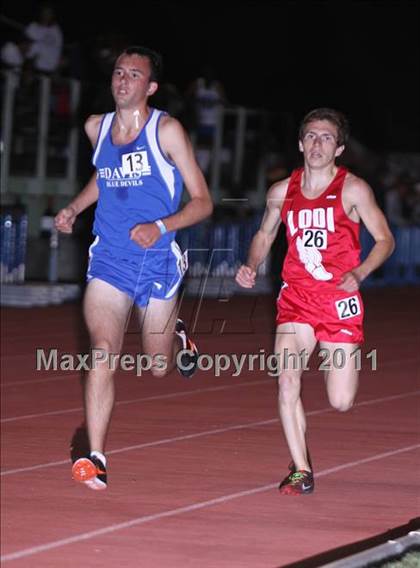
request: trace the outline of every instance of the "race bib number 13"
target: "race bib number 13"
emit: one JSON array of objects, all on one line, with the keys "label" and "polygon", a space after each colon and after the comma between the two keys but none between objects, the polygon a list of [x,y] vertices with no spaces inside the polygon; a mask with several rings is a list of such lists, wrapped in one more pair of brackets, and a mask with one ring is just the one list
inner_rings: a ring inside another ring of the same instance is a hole
[{"label": "race bib number 13", "polygon": [[146,151],[139,151],[121,155],[122,165],[123,174],[130,177],[134,175],[141,176],[146,175],[150,175],[151,169],[148,160],[148,156]]}]

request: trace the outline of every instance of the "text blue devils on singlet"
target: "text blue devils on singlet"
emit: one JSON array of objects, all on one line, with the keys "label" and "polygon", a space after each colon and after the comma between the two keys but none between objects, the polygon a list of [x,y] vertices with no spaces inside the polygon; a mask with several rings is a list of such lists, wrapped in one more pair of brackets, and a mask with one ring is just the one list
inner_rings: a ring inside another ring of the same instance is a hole
[{"label": "text blue devils on singlet", "polygon": [[[134,141],[125,145],[115,145],[112,140],[112,125],[116,113],[104,114],[93,159],[93,163],[97,170],[97,183],[99,190],[99,196],[95,214],[93,233],[99,237],[101,244],[125,255],[143,255],[145,250],[129,238],[129,231],[140,223],[148,223],[172,215],[178,210],[183,188],[183,184],[180,172],[164,155],[160,147],[157,134],[159,119],[164,113],[156,109],[152,109],[149,118],[142,130]],[[175,236],[175,232],[168,232],[155,243],[153,249],[168,249]]]}]

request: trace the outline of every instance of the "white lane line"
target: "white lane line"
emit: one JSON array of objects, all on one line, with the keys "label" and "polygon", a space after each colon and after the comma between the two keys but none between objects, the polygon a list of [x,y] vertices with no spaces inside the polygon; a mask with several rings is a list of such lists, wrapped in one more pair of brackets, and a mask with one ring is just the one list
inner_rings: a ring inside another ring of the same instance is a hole
[{"label": "white lane line", "polygon": [[[159,520],[189,513],[217,505],[226,503],[233,500],[272,490],[278,487],[278,481],[265,485],[256,487],[238,492],[225,495],[209,500],[197,502],[184,506],[154,514],[141,516],[124,522],[112,524],[99,529],[77,534],[71,537],[48,542],[44,544],[24,549],[19,550],[15,552],[1,556],[1,561],[5,562],[30,556],[71,544],[77,543],[103,535],[126,529]],[[383,459],[420,448],[420,444],[417,444],[374,455],[367,458],[345,463],[334,467],[323,470],[317,473],[316,477],[326,476],[339,471],[375,461]]]},{"label": "white lane line", "polygon": [[[107,452],[107,456],[128,451],[139,450],[150,447],[152,447],[213,435],[219,434],[231,431],[256,427],[264,426],[278,422],[279,418],[274,418],[266,420],[249,423],[245,423],[222,428],[214,429],[196,433],[162,439],[144,443],[115,449]],[[21,473],[63,465],[70,464],[72,460],[68,459],[66,460],[54,461],[27,467],[5,470],[0,473],[1,477],[12,474]],[[406,393],[356,403],[353,407],[365,406],[382,403],[409,397],[420,394],[420,390]],[[322,414],[335,411],[330,407],[306,412],[307,416]]]},{"label": "white lane line", "polygon": [[[190,434],[162,439],[151,442],[147,442],[142,444],[134,445],[116,449],[106,452],[106,456],[129,451],[138,450],[150,447],[158,446],[197,438],[207,436],[223,433],[235,430],[250,428],[265,425],[277,421],[277,419],[270,419],[268,420],[242,424],[221,428]],[[4,476],[19,473],[37,470],[71,463],[70,459],[46,463],[28,467],[6,470],[1,472],[0,476]]]},{"label": "white lane line", "polygon": [[[148,397],[143,397],[119,401],[115,402],[115,406],[125,405],[156,400],[161,400],[165,399],[182,397],[195,394],[205,393],[231,389],[249,385],[255,385],[272,381],[273,379],[262,378],[256,381],[247,381],[231,385],[225,385],[192,390],[165,394],[161,395],[155,395]],[[71,413],[83,411],[83,407],[77,407],[69,409],[52,411],[44,413],[23,415],[1,419],[0,423],[5,423],[12,422],[34,418],[40,418],[44,417]]]},{"label": "white lane line", "polygon": [[[9,380],[0,384],[0,388],[5,388],[19,386],[25,386],[48,382],[57,382],[64,381],[68,378],[76,377],[77,378],[81,378],[81,371],[74,372],[72,371],[67,371],[63,374],[58,374],[53,377],[30,380],[32,379],[13,381]],[[414,358],[404,358],[403,360],[395,359],[385,362],[379,362],[378,369],[379,370],[383,367],[397,365],[401,366],[402,363],[419,363],[419,357]],[[120,374],[118,377],[118,381],[123,377],[138,379],[137,376],[126,372]],[[366,351],[373,351],[373,347]],[[309,372],[317,372],[317,370],[315,369]],[[2,365],[6,365],[5,360]],[[42,372],[40,371],[34,371],[35,372]],[[370,370],[367,367],[366,370]],[[305,376],[307,376],[306,372]]]},{"label": "white lane line", "polygon": [[58,374],[53,377],[40,379],[30,380],[8,381],[1,384],[1,388],[5,388],[19,386],[26,386],[31,385],[48,382],[52,382],[57,381],[55,382],[65,381],[66,379],[75,377],[76,379],[81,377],[81,373],[78,371],[74,372],[70,371],[65,374]]},{"label": "white lane line", "polygon": [[[256,381],[245,382],[234,385],[228,385],[217,387],[210,387],[207,389],[198,389],[195,391],[183,391],[180,393],[173,393],[162,395],[156,395],[152,397],[132,399],[120,401],[116,403],[116,406],[135,403],[143,401],[153,400],[157,400],[161,398],[169,398],[181,396],[186,396],[193,392],[205,392],[234,388],[238,386],[245,386],[248,384],[252,385],[264,382],[269,382],[275,380],[275,376],[271,378],[262,378]],[[40,418],[44,417],[83,411],[83,407],[77,407],[69,409],[52,411],[43,413],[31,414],[5,418],[0,420],[0,423],[5,423],[29,419],[36,418]],[[397,360],[393,360],[385,364],[382,364],[380,368],[396,365],[401,366],[401,361]],[[306,372],[305,377],[315,375],[319,372],[316,369]],[[404,360],[404,363],[416,363],[418,358]]]}]

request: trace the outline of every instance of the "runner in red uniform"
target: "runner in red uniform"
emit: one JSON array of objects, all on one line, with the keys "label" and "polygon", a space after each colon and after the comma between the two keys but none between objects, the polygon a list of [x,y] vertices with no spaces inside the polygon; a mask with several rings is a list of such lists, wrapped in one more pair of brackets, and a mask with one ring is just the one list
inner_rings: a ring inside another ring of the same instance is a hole
[{"label": "runner in red uniform", "polygon": [[345,168],[339,167],[327,188],[318,197],[305,196],[301,188],[305,168],[295,169],[289,180],[285,201],[281,211],[281,220],[286,226],[289,247],[282,274],[283,288],[278,301],[278,311],[277,324],[292,322],[309,323],[314,329],[317,340],[321,341],[363,343],[362,321],[363,317],[363,304],[359,293],[346,293],[340,287],[342,275],[356,269],[360,263],[359,222],[347,214],[343,205],[343,185],[349,174]]},{"label": "runner in red uniform", "polygon": [[[242,286],[250,289],[254,285],[258,267],[268,254],[282,221],[286,225],[288,246],[282,274],[283,284],[277,303],[277,328],[275,351],[279,359],[279,412],[292,460],[290,472],[280,485],[280,493],[296,495],[310,493],[314,488],[313,470],[306,443],[306,420],[301,398],[301,375],[318,341],[328,367],[325,378],[328,397],[331,405],[338,410],[345,411],[351,407],[356,394],[358,383],[357,357],[351,356],[363,341],[363,303],[358,291],[361,282],[390,256],[394,247],[394,241],[385,218],[375,201],[372,190],[366,182],[334,163],[344,150],[348,134],[348,120],[337,110],[322,108],[313,110],[303,119],[299,133],[299,148],[304,158],[304,167],[294,171],[289,178],[274,184],[268,192],[265,212],[261,226],[252,241],[246,265],[240,267],[235,280]],[[366,259],[360,263],[359,223],[361,219],[375,242]]]}]

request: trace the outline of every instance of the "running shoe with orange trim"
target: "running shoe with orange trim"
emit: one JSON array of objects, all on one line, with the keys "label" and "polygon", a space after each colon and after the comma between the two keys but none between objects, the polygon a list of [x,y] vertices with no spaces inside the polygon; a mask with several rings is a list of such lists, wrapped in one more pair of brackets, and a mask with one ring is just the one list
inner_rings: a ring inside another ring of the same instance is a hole
[{"label": "running shoe with orange trim", "polygon": [[199,353],[196,345],[188,336],[186,327],[184,323],[181,319],[177,319],[175,330],[176,335],[181,339],[182,345],[182,354],[177,362],[177,369],[180,374],[187,378],[191,378],[197,369]]},{"label": "running shoe with orange trim", "polygon": [[281,483],[279,487],[280,494],[285,495],[299,495],[308,494],[314,491],[314,480],[313,473],[309,471],[303,470],[294,470],[292,469],[289,474]]},{"label": "running shoe with orange trim", "polygon": [[105,466],[100,459],[95,456],[91,456],[89,457],[81,458],[75,461],[72,467],[72,477],[75,481],[83,483],[93,490],[102,490],[107,488],[107,474]]}]

